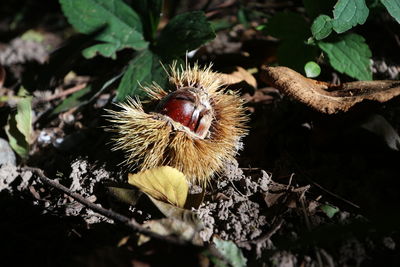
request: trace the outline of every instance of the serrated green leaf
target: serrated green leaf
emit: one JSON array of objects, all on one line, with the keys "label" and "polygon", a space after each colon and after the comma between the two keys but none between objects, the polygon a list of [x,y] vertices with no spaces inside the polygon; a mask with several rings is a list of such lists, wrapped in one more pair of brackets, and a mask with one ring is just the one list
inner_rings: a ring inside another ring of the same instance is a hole
[{"label": "serrated green leaf", "polygon": [[334,16],[333,25],[333,29],[338,33],[342,33],[350,29],[358,24],[364,24],[369,14],[369,10],[365,3],[365,0],[339,0],[335,6],[333,12]]},{"label": "serrated green leaf", "polygon": [[115,58],[116,51],[126,48],[131,48],[139,50],[145,48],[149,45],[144,39],[142,32],[142,26],[139,15],[121,0],[60,0],[61,6],[64,13],[68,20],[75,28],[78,32],[89,34],[104,27],[104,28],[96,37],[97,40],[105,43],[97,45],[86,50],[84,56],[91,57],[98,53]]},{"label": "serrated green leaf", "polygon": [[317,43],[320,48],[327,54],[331,66],[341,73],[344,73],[356,79],[361,80],[372,80],[372,72],[370,66],[370,60],[372,55],[371,51],[362,36],[355,34],[345,34],[347,35],[340,36],[337,41],[333,42],[325,42],[321,41]]},{"label": "serrated green leaf", "polygon": [[332,218],[338,211],[339,213],[339,209],[336,207],[329,205],[324,205],[320,206],[320,209],[330,218]]},{"label": "serrated green leaf", "polygon": [[147,96],[145,92],[141,89],[140,85],[145,85],[150,83],[155,82],[161,86],[163,86],[167,80],[167,75],[162,67],[160,62],[160,58],[149,50],[143,50],[131,61],[127,69],[124,74],[120,83],[117,90],[117,94],[116,101],[123,101],[128,96],[137,96],[142,98]]},{"label": "serrated green leaf", "polygon": [[314,78],[320,75],[321,71],[321,69],[319,65],[315,62],[313,61],[309,61],[304,67],[305,72],[307,77],[310,78]]},{"label": "serrated green leaf", "polygon": [[246,266],[247,260],[243,255],[241,250],[236,246],[236,244],[231,241],[227,241],[217,238],[214,237],[213,240],[214,243],[216,248],[233,267],[242,267]]},{"label": "serrated green leaf", "polygon": [[311,31],[313,35],[316,40],[321,40],[329,36],[332,31],[332,27],[333,27],[332,23],[332,19],[329,16],[325,15],[319,15],[314,21],[311,27]]},{"label": "serrated green leaf", "polygon": [[162,10],[163,0],[135,0],[130,2],[133,9],[137,12],[142,19],[143,27],[144,31],[143,32],[147,40],[153,40],[157,31],[157,29]]},{"label": "serrated green leaf", "polygon": [[16,112],[9,115],[8,122],[5,128],[6,133],[9,139],[10,146],[12,147],[17,154],[23,158],[27,158],[29,153],[29,144],[31,143],[32,125],[32,109],[31,107],[32,97],[27,95],[27,93],[23,87],[19,91],[18,96],[21,96],[18,100]]},{"label": "serrated green leaf", "polygon": [[400,0],[381,0],[381,3],[384,5],[391,16],[396,19],[397,22],[400,23]]},{"label": "serrated green leaf", "polygon": [[178,15],[173,18],[162,31],[160,34],[156,48],[159,54],[167,58],[172,58],[180,56],[186,52],[195,49],[209,41],[215,38],[215,34],[211,25],[207,20],[203,12],[199,11],[195,11]]},{"label": "serrated green leaf", "polygon": [[282,39],[301,39],[306,40],[310,35],[310,29],[308,24],[302,16],[296,13],[290,12],[282,12],[278,13],[270,19],[265,29],[266,33],[272,36]]}]

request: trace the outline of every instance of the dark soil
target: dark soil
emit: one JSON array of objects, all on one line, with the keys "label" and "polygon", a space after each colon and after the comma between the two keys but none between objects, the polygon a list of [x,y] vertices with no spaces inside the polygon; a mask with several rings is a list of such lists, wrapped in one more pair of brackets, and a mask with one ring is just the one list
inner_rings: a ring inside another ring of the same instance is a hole
[{"label": "dark soil", "polygon": [[[164,217],[147,197],[141,197],[136,205],[130,205],[122,202],[109,192],[109,186],[127,184],[127,169],[119,164],[123,159],[120,153],[111,151],[111,134],[103,130],[108,124],[104,117],[104,108],[114,108],[115,85],[95,96],[89,94],[79,105],[54,115],[50,112],[67,97],[62,93],[84,82],[102,83],[114,71],[127,63],[123,56],[130,51],[122,51],[115,61],[100,58],[84,60],[77,49],[74,63],[67,62],[68,53],[55,65],[47,64],[51,52],[47,47],[60,48],[71,31],[57,4],[52,1],[20,1],[0,3],[0,67],[5,69],[7,78],[0,90],[0,96],[15,96],[21,82],[35,86],[29,87],[33,98],[35,138],[26,161],[17,158],[10,148],[3,128],[15,103],[0,101],[0,236],[1,266],[212,266],[216,264],[203,252],[215,237],[234,242],[241,249],[249,266],[400,266],[399,168],[400,152],[388,146],[387,136],[366,130],[363,126],[378,115],[394,129],[397,139],[400,126],[400,107],[398,97],[384,104],[366,103],[347,113],[338,115],[323,115],[289,99],[262,82],[257,75],[258,88],[253,88],[247,83],[233,85],[229,89],[241,88],[249,110],[249,134],[243,141],[243,148],[235,162],[228,162],[222,174],[209,183],[201,206],[192,210],[204,224],[199,234],[205,249],[194,246],[178,246],[155,238],[141,245],[141,236],[125,225],[97,213],[64,193],[41,181],[40,177],[27,166],[43,170],[45,175],[92,202],[142,223]],[[188,60],[206,64],[214,60],[214,70],[223,71],[228,67],[241,66],[246,69],[256,69],[275,58],[277,41],[255,33],[241,25],[219,32],[214,41],[199,50],[194,58]],[[373,61],[375,79],[398,79],[400,61],[390,55],[399,49],[392,40],[381,45],[374,43],[373,51],[381,51]],[[39,30],[46,37],[44,42],[23,41],[19,36],[29,29]],[[13,30],[9,27],[17,13],[19,6],[24,6],[22,20]],[[328,73],[326,80],[347,79],[327,67]],[[228,6],[220,15],[232,18],[235,6]],[[367,40],[378,38],[382,33],[366,32]],[[176,9],[190,10],[190,4],[182,4]],[[291,1],[289,6],[299,5],[298,1]],[[367,27],[377,27],[372,20]],[[283,9],[274,5],[268,10]]]}]

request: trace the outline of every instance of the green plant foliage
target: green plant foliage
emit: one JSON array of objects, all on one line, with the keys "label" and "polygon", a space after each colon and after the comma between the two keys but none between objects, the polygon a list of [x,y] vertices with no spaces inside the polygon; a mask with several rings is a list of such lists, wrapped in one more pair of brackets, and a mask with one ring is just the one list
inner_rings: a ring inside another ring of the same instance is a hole
[{"label": "green plant foliage", "polygon": [[[213,238],[213,241],[217,250],[221,253],[231,266],[236,267],[242,267],[246,266],[247,260],[243,255],[241,251],[236,245],[235,243],[231,241],[227,241],[217,238]],[[219,264],[220,265],[217,265],[218,263],[218,262],[214,262],[214,263],[218,266],[225,266],[222,264],[219,260]]]},{"label": "green plant foliage", "polygon": [[24,159],[28,157],[29,151],[29,145],[31,141],[32,127],[32,106],[31,108],[32,97],[27,95],[27,93],[24,88],[20,88],[18,95],[19,97],[18,99],[16,113],[10,114],[8,119],[8,123],[5,128],[6,133],[9,139],[10,146],[14,149],[16,153]]},{"label": "green plant foliage", "polygon": [[61,112],[68,110],[72,108],[78,108],[89,103],[99,95],[105,90],[112,84],[122,76],[122,72],[109,79],[106,77],[108,80],[104,82],[104,80],[98,80],[95,82],[76,92],[69,96],[58,105],[51,113],[51,115],[55,115]]},{"label": "green plant foliage", "polygon": [[56,107],[53,109],[52,114],[53,115],[63,112],[77,106],[82,102],[82,98],[91,92],[91,86],[87,86],[87,87],[72,94],[63,101]]},{"label": "green plant foliage", "polygon": [[278,13],[270,19],[265,30],[267,34],[271,35],[280,39],[300,39],[305,40],[311,34],[308,24],[303,17],[296,13],[290,12],[282,12]]},{"label": "green plant foliage", "polygon": [[320,75],[321,71],[321,69],[319,65],[315,62],[313,61],[309,61],[304,67],[305,72],[307,77],[310,78],[314,78]]},{"label": "green plant foliage", "polygon": [[165,58],[171,58],[179,56],[186,52],[197,48],[201,45],[215,38],[215,34],[211,25],[207,20],[203,12],[197,11],[181,14],[174,17],[161,32],[157,44],[156,51]]},{"label": "green plant foliage", "polygon": [[29,30],[20,36],[22,40],[27,40],[37,42],[39,43],[44,41],[44,35],[40,32],[33,30]]},{"label": "green plant foliage", "polygon": [[247,28],[248,28],[250,24],[247,16],[246,11],[244,8],[240,8],[238,11],[237,18],[238,18],[238,22]]},{"label": "green plant foliage", "polygon": [[334,17],[333,24],[333,29],[338,33],[342,33],[350,29],[358,24],[364,24],[369,14],[369,10],[365,3],[365,0],[339,0],[335,6],[333,12]]},{"label": "green plant foliage", "polygon": [[161,14],[163,1],[161,0],[135,0],[131,1],[131,5],[134,10],[138,13],[141,18],[143,25],[143,33],[146,39],[150,41],[154,41]]},{"label": "green plant foliage", "polygon": [[323,205],[319,207],[321,208],[320,209],[330,218],[332,218],[338,211],[339,213],[339,209],[336,207],[334,207],[330,205]]},{"label": "green plant foliage", "polygon": [[333,25],[332,24],[332,20],[329,16],[325,15],[319,15],[314,21],[311,27],[311,30],[312,34],[316,40],[321,40],[327,37],[331,34]]},{"label": "green plant foliage", "polygon": [[[117,51],[128,47],[139,51],[135,55],[126,69],[119,85],[116,100],[120,101],[129,96],[145,97],[145,93],[140,89],[140,84],[155,82],[162,86],[166,84],[167,76],[160,62],[167,64],[215,37],[214,31],[203,12],[192,12],[179,15],[171,19],[156,40],[156,35],[162,7],[163,0],[137,0],[132,2],[130,7],[121,0],[59,0],[62,6],[63,11],[69,21],[79,32],[94,35],[97,40],[101,42],[83,50],[83,55],[88,58],[94,57],[98,54],[115,59]],[[75,105],[77,100],[82,98],[82,93],[73,96],[68,103],[60,107],[57,112],[67,106]]]},{"label": "green plant foliage", "polygon": [[398,23],[400,23],[400,1],[398,0],[380,0],[382,3],[386,8],[391,16],[395,18]]},{"label": "green plant foliage", "polygon": [[127,68],[124,74],[117,90],[118,91],[116,99],[118,101],[123,101],[128,96],[137,96],[142,98],[146,96],[145,92],[141,89],[141,85],[145,85],[150,83],[154,81],[161,86],[165,84],[166,80],[166,74],[160,63],[160,60],[158,56],[149,50],[143,50],[133,59]]},{"label": "green plant foliage", "polygon": [[372,55],[370,50],[363,37],[357,34],[347,34],[339,37],[337,41],[333,42],[325,42],[321,41],[317,43],[320,48],[327,54],[330,63],[333,68],[340,72],[348,75],[359,80],[372,80],[372,74],[370,66],[370,59]]},{"label": "green plant foliage", "polygon": [[137,13],[133,10],[121,0],[60,0],[62,9],[68,20],[78,32],[89,34],[100,29],[103,29],[96,37],[97,40],[103,42],[95,45],[84,50],[84,56],[88,58],[94,57],[98,53],[106,57],[116,58],[116,51],[129,47],[138,50],[146,48],[148,44],[144,39],[142,32],[142,24]]}]

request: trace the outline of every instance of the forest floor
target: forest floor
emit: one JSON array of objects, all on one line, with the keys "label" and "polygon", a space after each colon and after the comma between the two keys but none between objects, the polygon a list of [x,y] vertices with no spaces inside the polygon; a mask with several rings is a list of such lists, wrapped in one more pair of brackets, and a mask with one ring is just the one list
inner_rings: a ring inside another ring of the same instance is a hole
[{"label": "forest floor", "polygon": [[[399,168],[400,152],[389,147],[385,136],[379,136],[362,126],[377,119],[376,125],[385,131],[387,122],[398,133],[400,129],[400,110],[399,99],[395,98],[383,104],[367,103],[347,112],[336,115],[322,114],[285,96],[278,90],[263,82],[260,73],[261,63],[274,59],[277,43],[242,25],[218,32],[216,39],[200,49],[190,61],[205,65],[214,61],[213,70],[227,72],[227,67],[240,66],[252,77],[244,77],[241,83],[230,87],[234,91],[238,86],[249,110],[249,133],[243,140],[243,148],[235,162],[228,162],[221,175],[212,181],[206,191],[203,203],[193,211],[204,225],[198,234],[204,246],[178,245],[156,237],[142,243],[144,237],[117,220],[100,214],[44,181],[41,173],[91,202],[135,220],[141,224],[164,217],[148,199],[143,197],[134,205],[123,203],[107,190],[115,184],[127,183],[127,171],[118,164],[124,159],[120,153],[112,151],[111,134],[103,130],[107,124],[104,108],[113,109],[114,85],[96,94],[83,95],[75,105],[68,106],[61,112],[52,113],[72,93],[85,90],[83,85],[100,79],[109,67],[110,72],[125,63],[99,57],[87,60],[78,55],[73,70],[60,80],[45,79],[48,83],[30,90],[34,115],[34,138],[26,162],[16,158],[10,147],[4,129],[13,104],[8,101],[0,102],[0,162],[1,266],[212,266],[216,264],[207,245],[212,244],[214,237],[233,242],[242,252],[248,266],[400,266]],[[29,8],[40,7],[40,13],[26,16],[10,31],[11,15],[0,20],[0,67],[6,74],[0,96],[15,96],[22,80],[29,84],[40,75],[54,73],[45,63],[51,51],[62,46],[72,32],[55,1],[46,1],[47,5],[28,0]],[[400,73],[400,60],[382,52],[374,58],[375,76],[381,79],[392,79],[394,72]],[[30,29],[41,36],[41,41],[20,36]],[[342,76],[329,68],[328,74],[320,78],[329,81]],[[379,33],[372,32],[366,38],[375,38]],[[15,11],[16,7],[11,4],[7,10]],[[63,66],[54,71],[64,72]]]}]

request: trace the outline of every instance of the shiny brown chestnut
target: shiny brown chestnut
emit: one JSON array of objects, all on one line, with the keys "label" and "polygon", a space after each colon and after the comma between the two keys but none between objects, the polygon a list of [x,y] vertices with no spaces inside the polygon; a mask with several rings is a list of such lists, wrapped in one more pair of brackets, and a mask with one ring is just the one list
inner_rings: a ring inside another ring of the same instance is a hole
[{"label": "shiny brown chestnut", "polygon": [[176,122],[177,122],[190,129],[190,131],[202,138],[206,137],[211,124],[212,117],[211,106],[196,88],[183,88],[171,93],[160,102],[156,109],[157,112],[167,116]]}]

